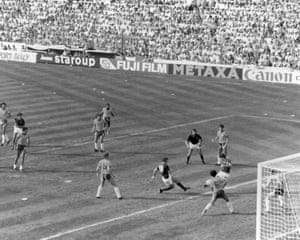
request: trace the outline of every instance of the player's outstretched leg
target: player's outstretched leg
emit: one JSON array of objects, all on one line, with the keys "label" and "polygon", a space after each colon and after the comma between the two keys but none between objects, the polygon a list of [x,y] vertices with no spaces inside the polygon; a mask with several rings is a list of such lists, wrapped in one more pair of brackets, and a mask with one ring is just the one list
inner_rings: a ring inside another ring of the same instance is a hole
[{"label": "player's outstretched leg", "polygon": [[182,189],[185,191],[186,191],[191,188],[189,187],[185,187],[182,183],[178,182],[176,184]]},{"label": "player's outstretched leg", "polygon": [[199,149],[199,152],[200,158],[203,164],[205,164],[204,157],[201,149]]},{"label": "player's outstretched leg", "polygon": [[185,187],[178,179],[173,177],[173,182],[178,186],[185,191],[186,191],[191,188],[189,187]]},{"label": "player's outstretched leg", "polygon": [[97,152],[99,151],[99,147],[98,143],[99,139],[99,136],[97,132],[95,132],[94,139],[94,151]]},{"label": "player's outstretched leg", "polygon": [[174,184],[169,185],[168,187],[162,188],[160,189],[160,193],[163,193],[164,191],[168,191],[174,188]]},{"label": "player's outstretched leg", "polygon": [[211,201],[205,206],[206,207],[202,210],[201,215],[202,216],[204,216],[213,205],[215,203]]},{"label": "player's outstretched leg", "polygon": [[17,155],[14,162],[13,169],[16,170],[17,168],[17,164],[19,159],[22,152],[18,149],[17,151]]},{"label": "player's outstretched leg", "polygon": [[104,132],[103,135],[101,135],[99,140],[100,144],[100,152],[104,152],[104,142],[103,144],[104,140]]},{"label": "player's outstretched leg", "polygon": [[24,167],[25,157],[26,151],[27,150],[23,149],[22,154],[22,159],[19,169],[21,171],[23,171]]},{"label": "player's outstretched leg", "polygon": [[234,213],[234,211],[233,206],[231,201],[227,201],[229,202],[226,202],[228,208],[230,212],[230,213]]},{"label": "player's outstretched leg", "polygon": [[187,154],[187,158],[186,163],[188,165],[190,160],[191,154],[192,156],[193,149],[190,149],[190,147]]},{"label": "player's outstretched leg", "polygon": [[122,200],[123,198],[120,192],[120,189],[116,186],[115,185],[114,190],[116,195],[119,200]]}]

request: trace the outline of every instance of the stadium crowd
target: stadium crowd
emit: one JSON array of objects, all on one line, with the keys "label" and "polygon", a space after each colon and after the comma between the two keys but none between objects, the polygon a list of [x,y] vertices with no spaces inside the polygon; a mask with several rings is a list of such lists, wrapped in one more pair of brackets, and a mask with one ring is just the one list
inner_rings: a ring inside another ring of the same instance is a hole
[{"label": "stadium crowd", "polygon": [[188,3],[182,0],[29,0],[0,0],[0,40],[23,42],[30,44],[38,43],[44,45],[64,45],[77,48],[98,49],[118,52],[128,57],[137,56],[149,60],[156,58],[179,60],[188,60],[214,63],[237,64],[252,64],[265,66],[288,67],[300,69],[300,0],[200,0]]}]

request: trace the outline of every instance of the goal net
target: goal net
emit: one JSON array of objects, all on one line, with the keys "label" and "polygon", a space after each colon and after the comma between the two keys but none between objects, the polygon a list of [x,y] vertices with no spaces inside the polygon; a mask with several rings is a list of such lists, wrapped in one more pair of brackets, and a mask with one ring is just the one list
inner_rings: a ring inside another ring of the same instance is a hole
[{"label": "goal net", "polygon": [[256,231],[256,240],[295,240],[300,239],[300,153],[268,161],[262,162],[258,164],[257,191],[257,208]]}]

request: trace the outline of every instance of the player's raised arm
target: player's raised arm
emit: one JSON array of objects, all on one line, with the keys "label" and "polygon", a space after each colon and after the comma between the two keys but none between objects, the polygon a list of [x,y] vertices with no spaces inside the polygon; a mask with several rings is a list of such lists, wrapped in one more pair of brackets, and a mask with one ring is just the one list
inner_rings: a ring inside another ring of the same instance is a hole
[{"label": "player's raised arm", "polygon": [[153,169],[152,178],[153,179],[154,179],[157,172],[159,170],[157,166],[156,168]]},{"label": "player's raised arm", "polygon": [[96,166],[96,170],[97,176],[99,174],[99,170],[101,166],[101,162],[99,160],[97,167]]}]

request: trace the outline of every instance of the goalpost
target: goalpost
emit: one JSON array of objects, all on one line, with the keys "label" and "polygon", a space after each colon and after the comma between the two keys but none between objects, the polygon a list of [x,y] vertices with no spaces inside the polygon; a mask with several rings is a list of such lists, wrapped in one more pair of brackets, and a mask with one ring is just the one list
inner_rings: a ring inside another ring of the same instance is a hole
[{"label": "goalpost", "polygon": [[256,225],[256,240],[300,240],[300,153],[291,155],[268,161],[262,162],[258,164],[257,189],[257,202]]}]

